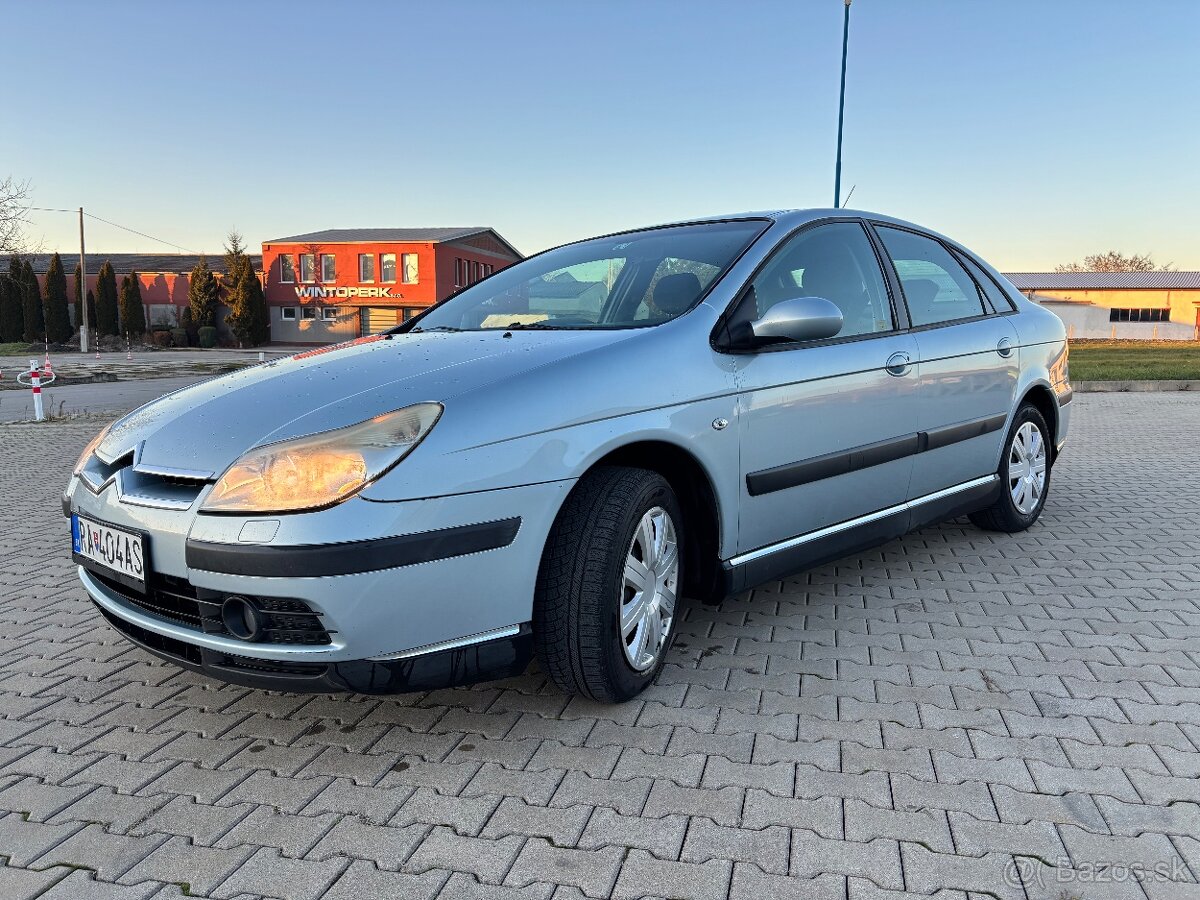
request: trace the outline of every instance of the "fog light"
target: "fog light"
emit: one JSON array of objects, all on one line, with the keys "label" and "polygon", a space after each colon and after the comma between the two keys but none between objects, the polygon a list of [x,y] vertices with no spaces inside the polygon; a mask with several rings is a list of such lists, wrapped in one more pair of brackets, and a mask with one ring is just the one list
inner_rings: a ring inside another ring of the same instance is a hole
[{"label": "fog light", "polygon": [[234,595],[226,598],[221,607],[221,618],[226,629],[232,636],[245,641],[257,641],[261,639],[264,627],[263,614],[246,598]]}]

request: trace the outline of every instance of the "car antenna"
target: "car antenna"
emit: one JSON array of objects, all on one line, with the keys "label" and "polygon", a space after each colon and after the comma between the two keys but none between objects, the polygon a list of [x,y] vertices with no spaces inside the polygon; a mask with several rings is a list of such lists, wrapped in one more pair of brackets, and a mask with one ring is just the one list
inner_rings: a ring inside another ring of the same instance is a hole
[{"label": "car antenna", "polygon": [[855,183],[851,188],[846,197],[842,205],[844,207],[847,205],[857,185]]}]

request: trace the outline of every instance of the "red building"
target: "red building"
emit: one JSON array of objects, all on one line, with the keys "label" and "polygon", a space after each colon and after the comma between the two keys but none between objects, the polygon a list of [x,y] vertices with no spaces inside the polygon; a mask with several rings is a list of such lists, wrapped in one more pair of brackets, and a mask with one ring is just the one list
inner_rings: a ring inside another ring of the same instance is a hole
[{"label": "red building", "polygon": [[395,228],[333,229],[277,239],[262,243],[262,271],[266,299],[270,308],[271,341],[288,343],[325,343],[353,338],[390,328],[458,290],[524,257],[491,227],[466,228]]}]

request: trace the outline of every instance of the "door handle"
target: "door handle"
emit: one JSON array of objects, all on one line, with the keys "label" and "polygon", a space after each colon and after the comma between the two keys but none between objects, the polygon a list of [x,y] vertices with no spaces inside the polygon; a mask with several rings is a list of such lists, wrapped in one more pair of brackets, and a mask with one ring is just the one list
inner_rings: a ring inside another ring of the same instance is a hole
[{"label": "door handle", "polygon": [[1011,356],[1013,352],[1012,341],[1007,337],[1003,337],[998,342],[996,350],[1001,357],[1007,358]]},{"label": "door handle", "polygon": [[889,357],[886,364],[886,370],[889,375],[900,377],[907,374],[911,369],[911,358],[906,352],[896,352]]}]

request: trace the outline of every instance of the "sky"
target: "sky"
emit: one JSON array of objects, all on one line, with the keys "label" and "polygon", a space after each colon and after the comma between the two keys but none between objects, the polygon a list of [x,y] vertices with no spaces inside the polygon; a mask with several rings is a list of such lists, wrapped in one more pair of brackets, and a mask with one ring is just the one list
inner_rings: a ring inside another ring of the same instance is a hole
[{"label": "sky", "polygon": [[[710,214],[832,205],[843,0],[458,0],[454,2],[77,2],[0,0],[7,38],[0,46],[6,77],[6,135],[0,143],[0,175],[29,181],[36,207],[77,208],[194,251],[216,252],[232,227],[251,244],[325,228],[490,225],[526,254],[589,235]],[[1200,1],[1184,0],[854,0],[851,10],[843,162],[843,205],[895,215],[952,235],[1004,271],[1039,271],[1110,248],[1200,270]],[[33,212],[28,235],[48,249],[78,252],[78,220],[67,214]],[[170,247],[89,219],[88,252],[171,252]]]}]

